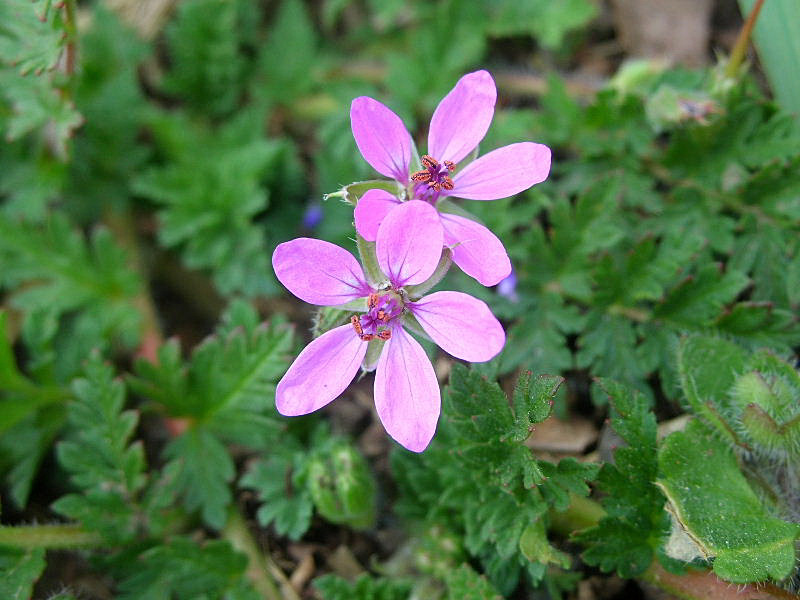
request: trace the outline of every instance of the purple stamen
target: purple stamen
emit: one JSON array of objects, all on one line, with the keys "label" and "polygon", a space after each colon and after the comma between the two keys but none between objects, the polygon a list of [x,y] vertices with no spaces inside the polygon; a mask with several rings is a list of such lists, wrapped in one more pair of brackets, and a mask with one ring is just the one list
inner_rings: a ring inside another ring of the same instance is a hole
[{"label": "purple stamen", "polygon": [[362,340],[369,341],[377,337],[386,340],[391,337],[391,330],[394,326],[393,321],[403,313],[403,305],[391,294],[380,295],[375,292],[368,297],[368,311],[362,315],[351,317],[351,322],[356,333]]},{"label": "purple stamen", "polygon": [[425,169],[412,173],[411,180],[415,182],[414,189],[414,197],[420,199],[425,200],[433,204],[437,199],[442,189],[449,191],[454,188],[454,183],[449,174],[456,170],[456,165],[452,161],[446,160],[441,163],[429,155],[424,155],[421,159],[422,165]]}]

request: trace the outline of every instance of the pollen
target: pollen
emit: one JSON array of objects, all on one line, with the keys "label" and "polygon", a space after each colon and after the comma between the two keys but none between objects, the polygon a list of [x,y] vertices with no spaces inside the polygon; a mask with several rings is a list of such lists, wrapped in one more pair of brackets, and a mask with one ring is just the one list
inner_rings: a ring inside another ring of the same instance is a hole
[{"label": "pollen", "polygon": [[441,162],[429,155],[423,155],[420,160],[424,169],[411,174],[411,179],[420,184],[426,184],[429,189],[435,192],[440,192],[442,189],[450,191],[454,188],[454,183],[450,175],[456,168],[456,164],[448,160]]}]

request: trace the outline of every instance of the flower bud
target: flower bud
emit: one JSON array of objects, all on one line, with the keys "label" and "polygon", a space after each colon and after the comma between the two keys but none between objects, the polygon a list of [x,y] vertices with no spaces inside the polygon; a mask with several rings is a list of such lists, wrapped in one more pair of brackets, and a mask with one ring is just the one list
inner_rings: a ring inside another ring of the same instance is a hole
[{"label": "flower bud", "polygon": [[331,441],[315,453],[309,462],[307,485],[317,510],[324,518],[333,523],[348,525],[358,529],[365,529],[374,525],[376,509],[375,492],[376,488],[374,479],[363,456],[346,440],[339,438]]}]

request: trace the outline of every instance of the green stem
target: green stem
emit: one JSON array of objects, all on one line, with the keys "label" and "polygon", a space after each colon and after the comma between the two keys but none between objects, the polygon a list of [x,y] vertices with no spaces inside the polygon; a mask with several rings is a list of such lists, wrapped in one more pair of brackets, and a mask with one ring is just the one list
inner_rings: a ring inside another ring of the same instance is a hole
[{"label": "green stem", "polygon": [[725,76],[728,78],[734,78],[738,72],[739,68],[743,61],[746,54],[746,50],[752,34],[752,32],[763,4],[764,0],[757,0],[737,38],[736,42],[725,70]]},{"label": "green stem", "polygon": [[22,549],[31,549],[38,548],[57,549],[81,547],[95,547],[104,545],[103,539],[95,532],[86,531],[82,526],[74,524],[63,524],[61,525],[46,525],[0,526],[0,546],[9,546]]},{"label": "green stem", "polygon": [[[261,552],[256,541],[250,532],[242,515],[235,508],[230,511],[228,522],[221,533],[223,538],[229,541],[234,548],[246,555],[248,560],[247,575],[257,591],[265,600],[299,600],[299,596],[281,570],[272,560],[269,555]],[[280,585],[280,591],[276,585],[275,579]]]}]

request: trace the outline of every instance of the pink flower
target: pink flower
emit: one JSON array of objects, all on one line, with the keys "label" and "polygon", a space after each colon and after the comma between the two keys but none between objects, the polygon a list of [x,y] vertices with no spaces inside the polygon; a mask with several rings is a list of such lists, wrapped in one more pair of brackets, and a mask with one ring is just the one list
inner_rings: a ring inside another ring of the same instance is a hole
[{"label": "pink flower", "polygon": [[426,202],[411,201],[403,204],[384,218],[376,233],[376,256],[386,282],[370,284],[357,260],[345,249],[321,240],[300,238],[279,245],[273,255],[273,266],[278,279],[297,297],[309,303],[326,306],[360,303],[363,314],[351,316],[351,323],[330,330],[314,340],[299,354],[277,386],[276,401],[278,412],[287,416],[308,414],[328,404],[346,389],[364,363],[369,345],[379,346],[379,358],[365,369],[375,368],[374,395],[377,412],[389,435],[409,450],[420,452],[426,448],[434,434],[440,411],[440,390],[433,368],[420,344],[405,331],[404,327],[418,326],[445,351],[461,359],[473,362],[488,361],[501,351],[506,334],[485,303],[464,293],[449,291],[436,292],[418,299],[411,298],[407,287],[423,283],[434,273],[441,255],[444,235],[436,211]]},{"label": "pink flower", "polygon": [[[383,104],[369,97],[359,97],[352,102],[350,114],[354,138],[364,159],[381,174],[394,179],[405,188],[406,198],[423,200],[435,206],[440,198],[450,196],[475,200],[494,200],[514,195],[546,179],[550,171],[551,153],[547,146],[530,142],[515,143],[492,151],[471,162],[459,172],[457,165],[474,150],[485,135],[492,120],[496,98],[495,84],[490,74],[483,70],[464,75],[438,105],[431,120],[428,137],[428,153],[421,158],[421,170],[411,173],[410,168],[414,146],[411,136],[398,116]],[[445,235],[445,244],[452,249],[454,262],[466,273],[485,285],[495,285],[510,274],[512,266],[500,240],[485,227],[474,221],[458,215],[441,212],[440,216]],[[401,200],[386,191],[372,189],[360,198],[355,210],[355,224],[359,234],[369,241],[375,241],[379,224]]]}]

